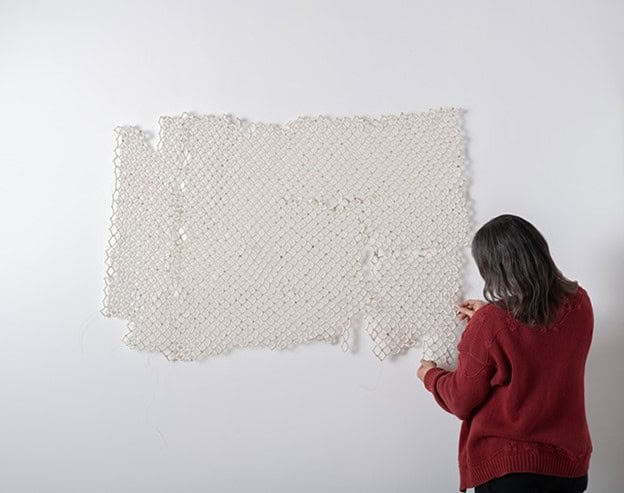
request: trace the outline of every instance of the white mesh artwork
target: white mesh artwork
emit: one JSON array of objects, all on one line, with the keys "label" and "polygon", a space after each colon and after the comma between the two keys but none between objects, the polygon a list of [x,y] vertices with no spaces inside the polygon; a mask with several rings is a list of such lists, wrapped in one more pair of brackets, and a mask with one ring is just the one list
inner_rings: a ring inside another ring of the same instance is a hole
[{"label": "white mesh artwork", "polygon": [[169,360],[195,360],[243,347],[282,349],[314,341],[338,342],[345,351],[352,347],[353,331],[365,327],[372,340],[373,353],[381,360],[422,342],[423,358],[453,365],[460,326],[453,304],[459,303],[462,267],[472,228],[466,176],[462,109],[440,108],[421,112],[371,117],[300,117],[285,124],[251,122],[228,115],[162,116],[156,150],[147,142],[146,133],[136,126],[116,127],[115,178],[102,314],[128,320],[123,342],[134,349],[162,352]]}]

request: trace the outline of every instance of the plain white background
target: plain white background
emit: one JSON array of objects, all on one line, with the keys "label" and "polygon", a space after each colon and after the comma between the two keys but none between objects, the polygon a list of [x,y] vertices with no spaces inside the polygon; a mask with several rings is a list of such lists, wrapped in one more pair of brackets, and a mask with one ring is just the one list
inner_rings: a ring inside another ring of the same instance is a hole
[{"label": "plain white background", "polygon": [[[120,342],[126,323],[100,316],[113,172],[114,126],[136,124],[157,136],[159,116],[193,113],[228,113],[254,120],[283,123],[300,115],[376,115],[448,106],[465,107],[473,198],[479,225],[502,212],[523,215],[542,231],[561,270],[589,290],[595,309],[595,332],[586,372],[586,402],[594,448],[590,470],[591,493],[619,491],[624,481],[624,427],[622,285],[624,274],[624,3],[617,1],[437,1],[191,2],[127,2],[0,1],[0,204],[2,213],[0,327],[0,492],[458,492],[457,445],[460,420],[440,409],[415,375],[421,354],[416,348],[394,361],[377,361],[363,332],[359,351],[351,354],[321,343],[281,352],[264,349],[242,350],[198,364],[168,362],[161,355],[132,352]],[[472,263],[465,277],[466,297],[481,297],[482,283]]]}]

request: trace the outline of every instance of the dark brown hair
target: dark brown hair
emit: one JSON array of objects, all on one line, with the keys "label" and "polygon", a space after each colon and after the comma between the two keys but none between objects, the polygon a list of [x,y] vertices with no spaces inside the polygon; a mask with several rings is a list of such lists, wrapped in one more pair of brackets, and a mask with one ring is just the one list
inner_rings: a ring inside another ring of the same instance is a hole
[{"label": "dark brown hair", "polygon": [[485,282],[483,293],[486,300],[508,310],[514,318],[531,326],[548,325],[553,322],[559,305],[565,294],[577,292],[578,282],[566,278],[556,266],[550,254],[548,244],[540,232],[529,222],[518,216],[510,214],[502,214],[488,221],[476,233],[472,241],[471,250],[479,271]]}]

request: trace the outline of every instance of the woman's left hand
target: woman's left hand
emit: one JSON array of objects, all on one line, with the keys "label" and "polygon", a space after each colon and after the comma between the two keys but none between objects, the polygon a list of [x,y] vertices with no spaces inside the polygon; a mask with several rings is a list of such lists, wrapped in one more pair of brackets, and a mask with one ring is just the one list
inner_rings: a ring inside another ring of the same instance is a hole
[{"label": "woman's left hand", "polygon": [[424,382],[424,379],[426,372],[435,367],[437,367],[437,364],[433,361],[432,361],[421,359],[421,364],[417,371],[417,377]]}]

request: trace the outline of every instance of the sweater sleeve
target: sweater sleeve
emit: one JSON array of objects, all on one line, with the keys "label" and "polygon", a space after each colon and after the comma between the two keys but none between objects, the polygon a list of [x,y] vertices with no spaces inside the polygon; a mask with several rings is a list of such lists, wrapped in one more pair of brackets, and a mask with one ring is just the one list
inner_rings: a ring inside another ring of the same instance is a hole
[{"label": "sweater sleeve", "polygon": [[491,379],[496,370],[494,363],[488,352],[491,342],[486,334],[487,317],[485,311],[481,313],[481,308],[470,319],[457,346],[459,354],[457,367],[455,371],[450,371],[440,368],[433,368],[427,371],[423,380],[424,385],[433,395],[437,403],[446,411],[463,420],[467,419],[473,410],[484,402],[488,397],[492,389]]}]

